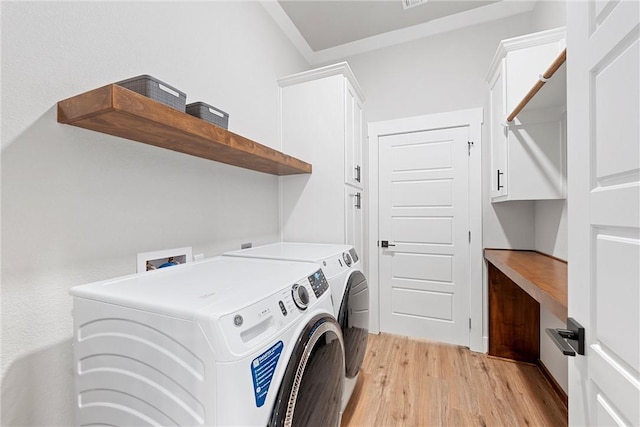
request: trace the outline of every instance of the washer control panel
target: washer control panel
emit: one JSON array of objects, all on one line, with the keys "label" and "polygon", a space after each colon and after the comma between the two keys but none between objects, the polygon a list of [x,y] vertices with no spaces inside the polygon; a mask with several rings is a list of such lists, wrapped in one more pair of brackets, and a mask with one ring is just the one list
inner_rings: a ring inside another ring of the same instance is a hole
[{"label": "washer control panel", "polygon": [[312,275],[307,278],[317,298],[324,294],[329,288],[327,280],[321,268]]}]

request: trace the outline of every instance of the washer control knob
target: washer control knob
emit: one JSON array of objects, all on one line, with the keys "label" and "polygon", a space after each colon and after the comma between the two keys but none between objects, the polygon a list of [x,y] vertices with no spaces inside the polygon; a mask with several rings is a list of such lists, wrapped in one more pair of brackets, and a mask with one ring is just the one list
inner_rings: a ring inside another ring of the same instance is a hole
[{"label": "washer control knob", "polygon": [[305,286],[299,284],[295,284],[292,288],[292,294],[295,305],[301,310],[306,310],[309,303],[309,294]]}]

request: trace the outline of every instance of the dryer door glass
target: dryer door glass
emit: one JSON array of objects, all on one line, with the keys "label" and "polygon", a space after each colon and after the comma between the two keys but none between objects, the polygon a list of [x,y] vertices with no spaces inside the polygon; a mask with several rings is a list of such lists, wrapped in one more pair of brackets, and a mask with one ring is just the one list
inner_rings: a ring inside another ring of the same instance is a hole
[{"label": "dryer door glass", "polygon": [[345,365],[347,378],[353,378],[358,374],[364,359],[368,338],[369,312],[369,290],[367,281],[364,275],[359,271],[354,271],[348,279],[338,316],[338,321],[342,330],[345,347]]},{"label": "dryer door glass", "polygon": [[296,344],[288,364],[279,390],[268,426],[339,426],[342,395],[344,384],[344,348],[339,326],[332,316],[320,315],[313,318],[303,330]]}]

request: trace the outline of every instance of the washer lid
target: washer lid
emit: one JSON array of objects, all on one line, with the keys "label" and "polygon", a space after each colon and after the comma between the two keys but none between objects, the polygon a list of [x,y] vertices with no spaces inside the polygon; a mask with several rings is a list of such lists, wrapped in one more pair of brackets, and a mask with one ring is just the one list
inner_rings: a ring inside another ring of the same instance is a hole
[{"label": "washer lid", "polygon": [[351,245],[324,244],[308,243],[280,242],[278,243],[225,253],[224,255],[229,256],[252,258],[264,258],[284,260],[300,261],[319,262],[335,255],[347,252],[353,248]]},{"label": "washer lid", "polygon": [[225,257],[217,257],[201,261],[183,264],[172,267],[74,287],[69,291],[72,296],[87,298],[188,319],[193,319],[196,312],[206,307],[209,313],[225,314],[248,306],[301,280],[305,280],[319,269],[316,264],[308,263]]}]

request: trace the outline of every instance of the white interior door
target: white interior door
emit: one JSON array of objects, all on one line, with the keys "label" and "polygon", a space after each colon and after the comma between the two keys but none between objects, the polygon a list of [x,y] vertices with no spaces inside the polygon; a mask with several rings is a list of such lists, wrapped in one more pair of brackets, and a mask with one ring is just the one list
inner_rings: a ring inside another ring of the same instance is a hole
[{"label": "white interior door", "polygon": [[[388,135],[379,138],[379,237],[381,244],[379,251],[380,285],[380,327],[381,331],[469,346],[469,187],[468,183],[469,127],[457,128],[433,129]],[[390,247],[384,248],[381,240],[388,240]]]},{"label": "white interior door", "polygon": [[586,328],[586,355],[569,358],[569,424],[574,425],[640,425],[640,101],[640,83],[639,2],[635,0],[607,1],[592,1],[568,2],[567,52],[568,114],[568,140],[569,314]]}]

